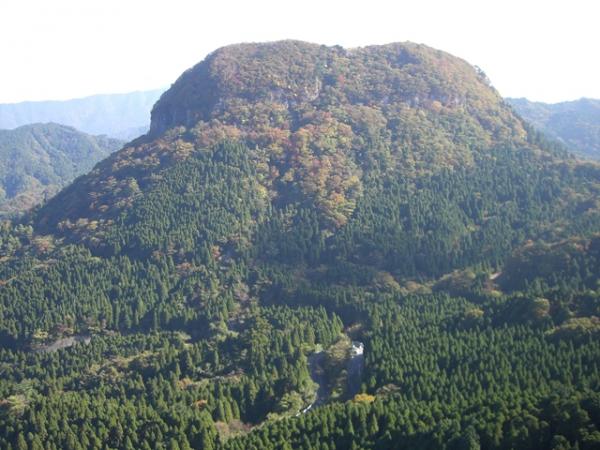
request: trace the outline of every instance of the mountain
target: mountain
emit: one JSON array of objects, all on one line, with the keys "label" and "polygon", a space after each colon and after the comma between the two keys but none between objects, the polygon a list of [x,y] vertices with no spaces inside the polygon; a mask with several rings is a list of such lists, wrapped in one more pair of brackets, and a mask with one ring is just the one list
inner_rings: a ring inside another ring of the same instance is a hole
[{"label": "mountain", "polygon": [[33,123],[45,123],[50,122],[64,124],[90,134],[99,135],[104,134],[121,140],[130,140],[143,134],[147,131],[149,114],[153,105],[164,89],[135,92],[123,94],[99,95],[63,101],[46,101],[26,102],[11,104],[0,104],[0,129],[11,129]]},{"label": "mountain", "polygon": [[90,170],[96,163],[121,147],[121,141],[103,136],[93,136],[78,131],[74,128],[52,123],[26,125],[13,130],[0,130],[0,217],[11,214],[24,211],[52,196],[78,176]]},{"label": "mountain", "polygon": [[487,448],[492,449],[597,448],[600,443],[600,284],[600,164],[575,158],[520,119],[490,85],[484,73],[458,58],[423,45],[401,43],[350,50],[291,41],[221,47],[185,73],[154,104],[150,131],[109,156],[25,219],[0,226],[0,368],[0,446],[8,448],[141,448],[266,449]]},{"label": "mountain", "polygon": [[552,104],[537,102],[532,102],[524,98],[506,99],[522,117],[549,136],[562,142],[570,149],[582,156],[595,159],[600,159],[600,100],[583,98],[579,100]]},{"label": "mountain", "polygon": [[[158,164],[163,169],[193,153],[195,147],[209,147],[224,139],[242,140],[250,147],[261,149],[250,156],[258,168],[262,187],[281,204],[309,202],[320,212],[320,220],[335,228],[346,222],[363,190],[363,177],[380,166],[410,178],[456,167],[470,167],[481,149],[497,146],[503,143],[525,144],[527,135],[522,123],[487,84],[486,77],[462,61],[442,53],[411,45],[368,48],[349,54],[343,49],[289,43],[277,44],[278,51],[272,53],[268,46],[234,46],[215,53],[186,73],[162,96],[153,109],[150,136],[146,142],[136,143],[105,162],[56,201],[66,206],[67,214],[61,214],[59,219],[91,219],[119,214],[119,201],[110,200],[116,191],[104,181],[114,176],[121,184],[132,180],[148,187],[147,178],[152,177]],[[94,209],[105,200],[111,211]],[[90,204],[87,193],[94,190],[95,201]],[[51,206],[43,213],[51,215],[55,208]],[[366,145],[376,148],[365,154]],[[267,59],[268,70],[262,66]]]}]

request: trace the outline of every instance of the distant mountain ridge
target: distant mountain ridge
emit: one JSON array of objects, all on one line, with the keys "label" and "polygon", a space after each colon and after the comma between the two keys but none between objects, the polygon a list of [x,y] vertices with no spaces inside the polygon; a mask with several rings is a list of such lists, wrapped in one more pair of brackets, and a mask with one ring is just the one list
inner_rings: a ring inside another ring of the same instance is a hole
[{"label": "distant mountain ridge", "polygon": [[149,125],[151,108],[165,89],[155,89],[157,90],[142,91],[120,94],[95,95],[88,97],[62,101],[38,101],[7,104],[0,104],[0,129],[11,129],[28,124],[53,122],[71,126],[86,133],[97,135],[103,134],[123,140],[130,140],[146,132]]},{"label": "distant mountain ridge", "polygon": [[39,203],[51,196],[78,176],[91,169],[96,163],[121,147],[122,141],[104,136],[94,136],[83,133],[71,127],[52,123],[26,125],[13,130],[0,130],[0,218],[6,215],[23,211]]},{"label": "distant mountain ridge", "polygon": [[522,117],[533,124],[537,128],[551,137],[560,141],[577,154],[596,159],[600,159],[600,100],[596,99],[583,98],[578,100],[552,104],[530,101],[525,98],[508,98],[507,100]]}]

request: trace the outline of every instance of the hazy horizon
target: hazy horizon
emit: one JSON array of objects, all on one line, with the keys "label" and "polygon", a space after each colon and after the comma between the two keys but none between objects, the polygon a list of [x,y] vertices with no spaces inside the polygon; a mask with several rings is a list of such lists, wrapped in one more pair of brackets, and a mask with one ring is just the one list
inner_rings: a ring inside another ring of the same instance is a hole
[{"label": "hazy horizon", "polygon": [[314,0],[282,6],[280,2],[269,0],[247,3],[232,1],[210,4],[191,4],[183,0],[175,0],[167,7],[162,3],[153,1],[120,3],[115,0],[80,2],[72,0],[56,0],[50,3],[39,0],[25,0],[0,4],[0,36],[7,45],[4,54],[4,69],[0,86],[0,103],[18,103],[26,101],[58,101],[100,95],[152,90],[167,87],[185,70],[200,61],[216,48],[235,43],[295,39],[329,45],[356,47],[402,41],[418,42],[448,52],[482,68],[490,78],[494,87],[505,97],[525,97],[531,100],[552,103],[586,98],[600,98],[600,63],[594,56],[598,40],[595,22],[600,6],[581,0],[566,3],[558,1],[520,3],[515,0],[483,4],[470,0],[462,0],[452,3],[431,0],[409,5],[392,4],[379,0],[370,1],[366,9],[364,2],[318,2]]},{"label": "hazy horizon", "polygon": [[[86,99],[89,98],[105,96],[112,96],[127,95],[137,93],[156,91],[165,91],[169,89],[169,85],[164,87],[161,87],[152,89],[136,90],[120,92],[102,92],[86,95],[80,97],[58,98],[52,98],[36,100],[25,100],[13,102],[0,102],[0,104],[7,105],[16,105],[26,103],[66,102]],[[555,101],[554,102],[548,101],[534,100],[524,96],[515,97],[503,96],[503,98],[521,99],[525,99],[535,103],[554,104],[576,102],[580,100],[600,100],[600,98],[586,96],[572,99]]]},{"label": "hazy horizon", "polygon": [[0,104],[7,105],[16,105],[26,103],[44,103],[65,102],[89,99],[90,98],[106,96],[126,96],[131,94],[151,92],[161,91],[163,92],[167,90],[170,86],[164,86],[162,87],[146,89],[137,89],[129,91],[115,92],[102,92],[94,93],[77,97],[61,98],[51,98],[36,100],[25,100],[13,102],[0,102]]}]

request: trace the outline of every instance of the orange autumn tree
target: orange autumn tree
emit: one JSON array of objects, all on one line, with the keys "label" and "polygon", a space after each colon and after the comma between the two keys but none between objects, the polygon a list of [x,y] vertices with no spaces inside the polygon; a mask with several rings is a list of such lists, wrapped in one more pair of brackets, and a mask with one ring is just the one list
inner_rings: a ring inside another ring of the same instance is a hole
[{"label": "orange autumn tree", "polygon": [[325,222],[331,226],[338,227],[345,224],[355,207],[362,190],[360,179],[360,170],[353,158],[352,149],[352,143],[354,136],[351,127],[338,121],[329,114],[325,113],[309,117],[310,122],[297,130],[290,139],[290,147],[287,153],[287,161],[288,171],[282,176],[283,181],[297,183],[306,199],[312,201],[322,215]]}]

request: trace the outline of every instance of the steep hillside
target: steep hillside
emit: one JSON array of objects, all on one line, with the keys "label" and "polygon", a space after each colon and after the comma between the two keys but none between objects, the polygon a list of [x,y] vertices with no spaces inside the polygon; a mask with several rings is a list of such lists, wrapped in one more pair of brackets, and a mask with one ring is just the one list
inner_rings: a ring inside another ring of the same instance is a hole
[{"label": "steep hillside", "polygon": [[588,99],[584,98],[576,101],[549,104],[538,102],[532,102],[523,98],[519,99],[506,99],[523,118],[530,122],[537,128],[549,136],[562,142],[571,150],[579,155],[595,159],[600,159],[600,100]]},{"label": "steep hillside", "polygon": [[52,196],[78,176],[90,170],[96,163],[121,147],[123,142],[103,136],[92,136],[78,131],[71,127],[50,123],[28,125],[12,130],[0,130],[0,217],[26,210]]},{"label": "steep hillside", "polygon": [[122,140],[130,140],[144,134],[148,127],[151,108],[164,90],[159,89],[150,91],[144,91],[122,94],[98,95],[89,97],[63,101],[50,101],[26,102],[11,104],[0,104],[0,129],[11,129],[34,123],[42,123],[53,122],[70,126],[87,133],[97,135],[103,134]]},{"label": "steep hillside", "polygon": [[129,448],[275,449],[486,448],[492,449],[595,448],[600,444],[600,286],[598,280],[600,217],[600,164],[574,159],[514,115],[478,68],[440,51],[407,42],[349,50],[290,41],[241,45],[221,48],[181,76],[153,107],[151,131],[107,158],[43,206],[30,221],[0,226],[0,369],[0,447]]}]

